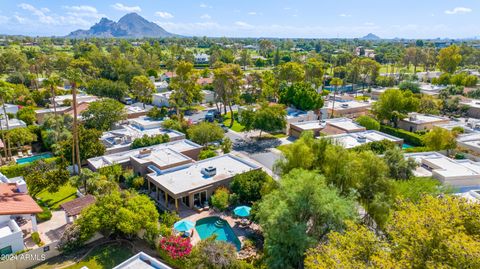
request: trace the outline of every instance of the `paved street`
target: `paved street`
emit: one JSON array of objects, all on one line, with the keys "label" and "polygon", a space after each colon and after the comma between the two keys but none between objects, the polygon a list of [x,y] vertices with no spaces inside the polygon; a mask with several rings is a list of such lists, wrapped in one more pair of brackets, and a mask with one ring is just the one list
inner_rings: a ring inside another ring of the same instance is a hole
[{"label": "paved street", "polygon": [[282,157],[279,151],[274,148],[278,146],[282,143],[279,139],[275,139],[259,141],[255,141],[248,138],[245,134],[241,133],[237,133],[233,131],[229,130],[225,135],[233,141],[233,150],[238,151],[246,155],[252,159],[258,162],[264,166],[268,169],[273,171],[273,168],[275,161]]}]

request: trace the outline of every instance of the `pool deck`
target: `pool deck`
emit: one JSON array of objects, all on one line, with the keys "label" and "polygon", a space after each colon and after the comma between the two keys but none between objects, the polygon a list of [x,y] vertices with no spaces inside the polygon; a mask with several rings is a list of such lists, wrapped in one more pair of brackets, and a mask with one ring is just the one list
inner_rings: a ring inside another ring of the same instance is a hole
[{"label": "pool deck", "polygon": [[[248,234],[256,230],[259,230],[259,226],[253,223],[246,227],[240,226],[240,222],[241,218],[236,218],[229,214],[224,213],[216,212],[212,209],[198,213],[192,210],[188,213],[194,213],[189,215],[186,211],[181,212],[180,216],[182,219],[191,221],[195,224],[197,220],[208,217],[215,216],[219,217],[227,221],[230,226],[233,230],[235,234],[243,245],[243,242],[246,238]],[[201,241],[197,231],[195,230],[191,239],[192,246]]]}]

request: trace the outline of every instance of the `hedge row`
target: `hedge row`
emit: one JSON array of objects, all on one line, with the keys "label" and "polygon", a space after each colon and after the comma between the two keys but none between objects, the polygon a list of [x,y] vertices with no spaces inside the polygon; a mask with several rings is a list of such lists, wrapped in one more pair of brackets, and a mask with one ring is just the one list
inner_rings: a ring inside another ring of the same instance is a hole
[{"label": "hedge row", "polygon": [[[8,178],[18,177],[19,176],[25,176],[25,175],[27,168],[35,164],[35,162],[31,162],[33,163],[20,164],[16,164],[8,165],[0,167],[0,172]],[[51,157],[53,158],[48,158],[42,160],[48,163],[57,161],[58,157]]]},{"label": "hedge row", "polygon": [[423,146],[424,144],[421,136],[415,133],[411,132],[401,129],[394,128],[386,125],[381,125],[380,130],[380,131],[391,135],[403,139],[405,143],[409,144],[413,146]]}]

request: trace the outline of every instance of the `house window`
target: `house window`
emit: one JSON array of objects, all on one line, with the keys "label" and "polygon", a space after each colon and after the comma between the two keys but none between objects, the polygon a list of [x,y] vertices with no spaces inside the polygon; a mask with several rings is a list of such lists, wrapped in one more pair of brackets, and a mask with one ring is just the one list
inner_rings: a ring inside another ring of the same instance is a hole
[{"label": "house window", "polygon": [[1,249],[0,250],[0,257],[1,255],[5,255],[12,254],[13,253],[12,248],[11,246],[6,246],[8,247],[5,247]]},{"label": "house window", "polygon": [[203,207],[204,204],[207,200],[207,191],[204,191],[194,194],[194,205],[201,207]]}]

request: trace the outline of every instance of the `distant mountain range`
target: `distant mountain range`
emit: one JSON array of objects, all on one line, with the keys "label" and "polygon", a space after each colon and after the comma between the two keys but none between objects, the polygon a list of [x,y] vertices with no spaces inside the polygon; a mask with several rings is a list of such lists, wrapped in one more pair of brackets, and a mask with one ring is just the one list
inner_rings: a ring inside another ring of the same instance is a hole
[{"label": "distant mountain range", "polygon": [[380,40],[381,38],[376,35],[372,33],[370,33],[365,36],[360,39],[367,40]]},{"label": "distant mountain range", "polygon": [[72,38],[86,38],[90,37],[111,38],[141,38],[145,37],[160,38],[176,36],[176,35],[168,32],[156,24],[145,19],[136,13],[130,13],[125,15],[117,22],[115,22],[106,18],[102,18],[99,22],[94,25],[88,30],[77,30],[70,33],[67,37]]}]

